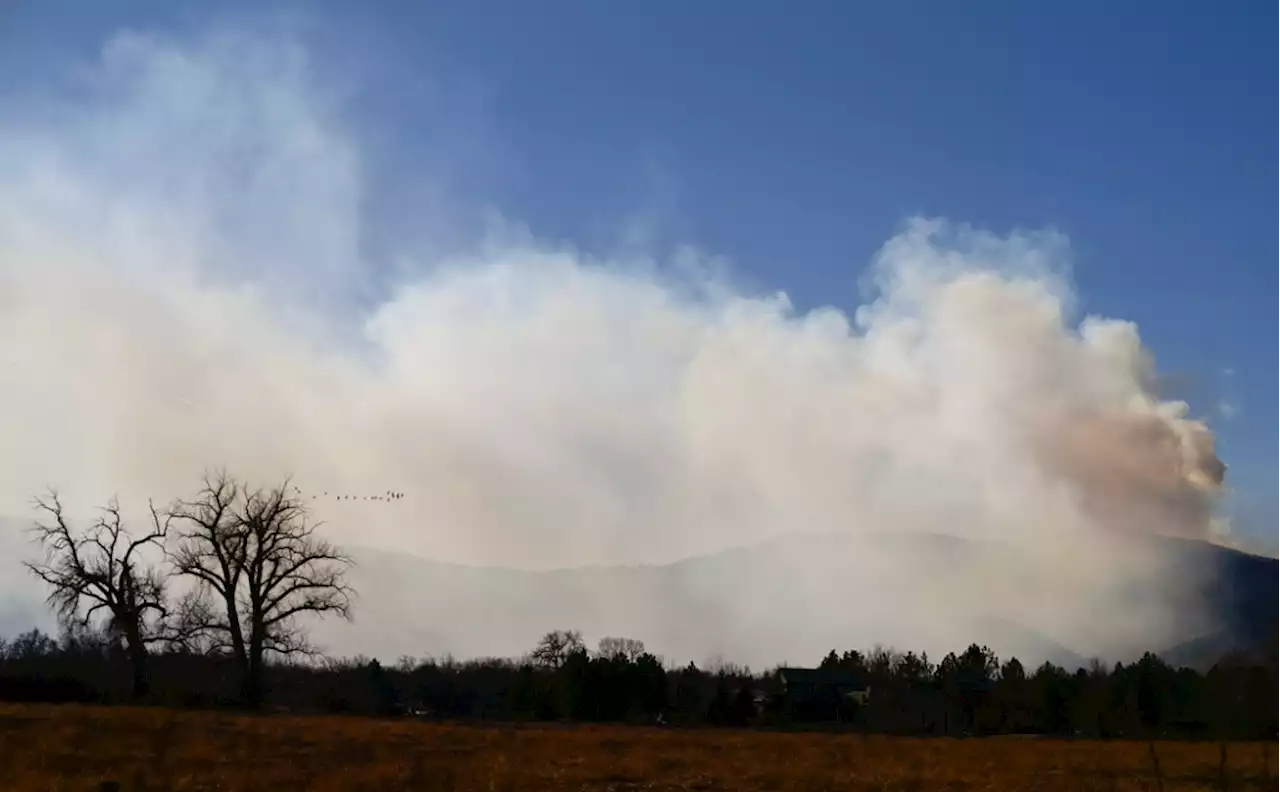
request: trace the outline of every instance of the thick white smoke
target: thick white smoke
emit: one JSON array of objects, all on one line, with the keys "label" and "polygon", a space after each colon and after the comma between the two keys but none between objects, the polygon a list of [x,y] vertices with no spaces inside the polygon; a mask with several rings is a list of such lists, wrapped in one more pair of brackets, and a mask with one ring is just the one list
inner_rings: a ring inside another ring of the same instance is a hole
[{"label": "thick white smoke", "polygon": [[[113,39],[78,96],[46,96],[0,116],[0,512],[25,518],[31,494],[54,483],[82,510],[118,491],[127,504],[189,493],[206,467],[221,466],[262,483],[291,472],[307,493],[407,493],[391,503],[315,501],[336,540],[468,563],[530,567],[666,561],[798,531],[873,533],[928,532],[997,540],[1018,547],[1022,561],[957,569],[944,583],[918,580],[895,554],[849,553],[848,577],[934,592],[946,611],[920,606],[905,628],[886,600],[832,602],[829,592],[795,604],[796,630],[896,624],[895,641],[926,647],[1014,601],[1018,617],[1082,651],[1116,652],[1173,635],[1171,608],[1123,599],[1135,581],[1160,582],[1170,571],[1124,539],[1153,532],[1207,538],[1223,473],[1208,428],[1154,393],[1154,364],[1132,323],[1074,316],[1064,237],[1048,232],[996,235],[939,220],[912,219],[876,256],[864,306],[797,313],[784,296],[742,295],[692,253],[679,262],[603,261],[518,234],[496,232],[464,256],[402,258],[394,269],[367,259],[363,151],[310,73],[303,48],[273,40],[223,36],[189,46],[131,33]],[[751,591],[752,580],[726,580],[716,624],[702,624],[686,651],[736,651],[782,659],[789,647],[759,644],[746,627],[778,592]],[[617,622],[643,611],[646,625],[683,618],[655,602],[618,602]],[[359,610],[375,624],[381,603],[364,598]],[[881,640],[861,633],[846,645]]]}]

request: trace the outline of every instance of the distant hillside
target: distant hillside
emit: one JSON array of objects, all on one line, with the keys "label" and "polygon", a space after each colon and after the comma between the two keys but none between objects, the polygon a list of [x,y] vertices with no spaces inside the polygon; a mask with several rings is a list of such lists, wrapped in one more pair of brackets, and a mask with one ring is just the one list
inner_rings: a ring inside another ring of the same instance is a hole
[{"label": "distant hillside", "polygon": [[[580,628],[590,641],[609,634],[636,637],[673,660],[704,662],[715,658],[762,667],[782,662],[812,664],[832,648],[868,648],[875,644],[929,651],[934,660],[975,640],[1032,665],[1048,660],[1072,668],[1088,662],[1084,653],[1045,624],[1017,616],[1017,580],[1011,581],[1010,609],[981,611],[966,600],[980,583],[984,569],[1018,570],[1034,583],[1035,567],[1023,569],[1016,550],[1002,545],[929,534],[850,536],[817,533],[792,535],[664,565],[588,567],[541,572],[450,564],[382,550],[352,548],[358,562],[351,579],[359,593],[353,624],[329,621],[314,626],[314,638],[332,653],[394,659],[401,655],[508,656],[523,654],[546,630]],[[1178,592],[1135,590],[1137,599],[1179,597],[1176,607],[1211,612],[1209,625],[1189,623],[1184,634],[1169,642],[1164,656],[1171,662],[1204,668],[1231,651],[1265,651],[1276,630],[1277,561],[1200,542],[1152,539],[1176,564],[1205,574],[1189,576],[1198,583]],[[34,625],[51,628],[41,589],[19,566],[33,551],[12,520],[0,530],[0,635],[10,635]]]},{"label": "distant hillside", "polygon": [[1171,664],[1206,670],[1228,655],[1265,658],[1276,654],[1277,627],[1280,616],[1277,600],[1278,560],[1214,545],[1186,540],[1170,540],[1183,553],[1212,570],[1200,593],[1219,616],[1218,628],[1172,647],[1161,653],[1162,658]]},{"label": "distant hillside", "polygon": [[[1033,625],[1000,612],[965,616],[963,601],[948,610],[946,582],[973,578],[988,564],[1017,565],[1010,548],[936,535],[883,535],[859,539],[827,534],[799,534],[665,565],[597,567],[540,572],[459,566],[369,549],[357,550],[360,566],[353,578],[362,595],[355,625],[325,624],[316,634],[336,650],[390,656],[402,654],[513,655],[528,649],[547,630],[564,627],[581,629],[590,640],[609,634],[638,637],[669,657],[700,662],[716,657],[759,666],[782,662],[811,663],[833,648],[867,648],[876,643],[939,653],[979,641],[1033,665],[1048,660],[1070,668],[1086,664],[1087,657]],[[1197,542],[1170,541],[1165,550],[1188,568],[1210,569],[1199,588],[1181,592],[1176,607],[1204,607],[1215,614],[1209,634],[1228,634],[1205,651],[1220,654],[1238,648],[1276,622],[1277,561]],[[873,546],[883,568],[849,560]],[[1205,635],[1189,623],[1182,641]],[[1174,596],[1162,591],[1141,591],[1148,598]],[[930,635],[932,645],[921,645],[920,634]],[[861,580],[849,580],[855,567]]]}]

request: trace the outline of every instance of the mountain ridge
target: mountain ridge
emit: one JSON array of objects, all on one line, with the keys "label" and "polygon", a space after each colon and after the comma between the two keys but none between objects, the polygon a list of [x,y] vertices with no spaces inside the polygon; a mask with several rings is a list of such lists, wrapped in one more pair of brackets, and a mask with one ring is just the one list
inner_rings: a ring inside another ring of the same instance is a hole
[{"label": "mountain ridge", "polygon": [[[355,623],[319,622],[312,626],[318,642],[334,654],[366,654],[390,659],[401,655],[516,656],[528,650],[547,629],[581,628],[590,640],[616,633],[639,638],[666,656],[701,662],[717,657],[758,666],[787,660],[809,665],[831,649],[865,649],[877,642],[905,649],[927,649],[912,641],[912,620],[927,622],[938,635],[938,651],[960,650],[970,642],[987,643],[1005,657],[1015,654],[1026,663],[1048,661],[1067,667],[1086,665],[1086,656],[1039,625],[995,613],[946,625],[930,605],[879,595],[886,589],[899,595],[917,578],[948,574],[952,580],[966,580],[965,566],[977,571],[996,557],[1007,569],[1017,565],[1016,548],[1004,542],[934,533],[800,531],[663,563],[605,564],[539,569],[464,564],[374,547],[346,545],[358,562],[351,579],[358,592]],[[1154,536],[1152,543],[1187,567],[1209,571],[1189,602],[1204,604],[1217,615],[1205,630],[1189,632],[1166,646],[1149,646],[1172,662],[1204,668],[1228,652],[1253,650],[1276,629],[1276,559],[1198,540]],[[9,588],[0,599],[0,629],[10,631],[52,624],[43,607],[43,592],[15,564],[20,556],[6,553],[14,562],[13,578],[28,584]],[[853,591],[843,579],[860,566],[857,552],[870,546],[885,554],[886,570],[862,569],[876,607],[864,607],[858,599],[848,615],[830,602]]]},{"label": "mountain ridge", "polygon": [[[814,531],[785,534],[667,563],[649,564],[606,564],[538,570],[459,564],[374,548],[352,548],[358,559],[374,568],[363,579],[387,577],[394,566],[401,574],[463,578],[475,597],[524,614],[531,601],[547,607],[512,626],[526,631],[526,642],[477,653],[511,655],[530,647],[540,634],[531,627],[537,622],[541,629],[582,628],[590,639],[621,632],[647,641],[657,650],[684,643],[687,649],[668,653],[700,661],[675,628],[629,614],[625,591],[644,592],[657,611],[667,608],[694,621],[708,617],[729,635],[742,630],[728,611],[751,612],[750,604],[733,609],[716,600],[714,588],[718,579],[730,588],[760,573],[754,605],[769,597],[771,590],[793,587],[806,570],[795,565],[795,556],[839,556],[839,548],[876,542],[907,547],[945,547],[944,555],[954,561],[966,554],[977,557],[1010,548],[994,540],[973,540],[941,534],[846,534]],[[984,642],[983,633],[1013,649],[1013,653],[1070,667],[1087,665],[1086,657],[1038,630],[1011,619],[993,617],[975,622],[973,640]],[[1223,654],[1266,627],[1243,629],[1260,619],[1258,580],[1244,598],[1232,594],[1216,571],[1207,584],[1211,606],[1224,614],[1225,630],[1209,631]],[[1195,565],[1263,565],[1262,576],[1251,570],[1254,579],[1276,581],[1276,560],[1205,542],[1160,537],[1155,543]],[[797,642],[792,658],[814,663],[821,639],[773,624],[779,641],[788,635]],[[854,636],[823,628],[813,631],[828,636],[826,648],[866,648]],[[1205,636],[1197,632],[1167,646],[1151,646],[1151,651],[1167,651]],[[762,568],[776,563],[797,574],[770,578]],[[434,644],[443,645],[443,653],[473,654],[477,651],[456,651],[436,633]],[[525,591],[517,598],[498,591],[509,584]],[[913,648],[909,641],[886,637],[882,642]],[[727,645],[720,654],[735,660],[735,652]],[[716,654],[713,639],[704,654]],[[432,594],[425,590],[417,599],[429,600]],[[575,591],[590,602],[574,601]],[[1274,600],[1270,619],[1274,623]]]}]

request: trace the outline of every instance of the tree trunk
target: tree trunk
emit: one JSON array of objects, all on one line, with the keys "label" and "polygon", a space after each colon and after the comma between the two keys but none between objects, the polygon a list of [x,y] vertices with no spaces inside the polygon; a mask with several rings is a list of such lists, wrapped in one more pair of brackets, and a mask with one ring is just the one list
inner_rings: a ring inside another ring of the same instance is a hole
[{"label": "tree trunk", "polygon": [[265,637],[263,628],[256,622],[251,628],[249,643],[247,648],[248,656],[243,692],[245,703],[250,709],[257,709],[262,705],[265,693],[263,681],[264,667],[264,641]]},{"label": "tree trunk", "polygon": [[132,670],[132,694],[135,699],[145,698],[150,692],[147,670],[147,651],[136,631],[126,637],[128,655]]},{"label": "tree trunk", "polygon": [[258,704],[258,697],[253,680],[254,676],[251,653],[244,639],[241,622],[234,597],[228,596],[225,601],[229,636],[235,664],[239,677],[241,704],[250,708],[256,708]]},{"label": "tree trunk", "polygon": [[248,665],[245,671],[242,682],[242,699],[245,706],[250,709],[259,709],[263,702],[262,667],[261,660],[255,653],[251,653]]},{"label": "tree trunk", "polygon": [[133,673],[133,696],[136,700],[145,698],[150,692],[149,680],[147,672],[147,653],[145,647],[139,646],[130,650],[131,661]]}]

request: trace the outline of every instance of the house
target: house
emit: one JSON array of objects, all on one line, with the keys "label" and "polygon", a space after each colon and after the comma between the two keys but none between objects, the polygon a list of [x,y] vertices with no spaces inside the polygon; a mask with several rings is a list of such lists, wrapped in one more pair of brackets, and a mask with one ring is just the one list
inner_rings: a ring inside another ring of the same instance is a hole
[{"label": "house", "polygon": [[790,701],[828,701],[851,700],[864,705],[870,696],[870,687],[860,675],[843,669],[809,669],[784,667],[778,670],[778,677],[784,693]]},{"label": "house", "polygon": [[808,720],[850,720],[859,708],[867,704],[870,698],[870,686],[863,677],[850,671],[839,669],[784,668],[778,670],[777,675],[781,688],[781,694],[789,712],[795,717]]}]

